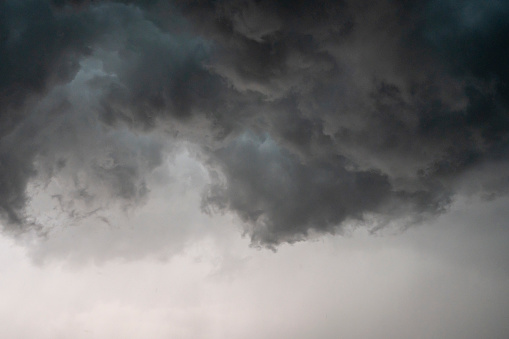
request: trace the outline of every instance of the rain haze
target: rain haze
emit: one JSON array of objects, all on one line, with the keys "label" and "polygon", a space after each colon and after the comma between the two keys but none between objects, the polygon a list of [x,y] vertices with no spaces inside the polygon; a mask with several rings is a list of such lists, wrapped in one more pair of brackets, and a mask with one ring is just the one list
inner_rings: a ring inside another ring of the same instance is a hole
[{"label": "rain haze", "polygon": [[249,0],[3,0],[0,9],[0,338],[231,338],[460,339],[509,339],[509,62],[509,4],[505,1],[407,0],[279,1]]}]

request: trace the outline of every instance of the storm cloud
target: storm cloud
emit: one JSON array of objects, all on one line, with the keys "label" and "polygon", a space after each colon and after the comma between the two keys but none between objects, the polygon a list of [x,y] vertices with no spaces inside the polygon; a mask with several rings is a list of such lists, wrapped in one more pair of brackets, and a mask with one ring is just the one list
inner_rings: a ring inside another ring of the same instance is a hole
[{"label": "storm cloud", "polygon": [[303,241],[312,233],[339,233],[349,222],[377,228],[396,221],[404,227],[443,213],[458,194],[466,192],[492,198],[507,192],[509,69],[505,58],[509,48],[509,7],[504,1],[325,1],[318,3],[311,1],[25,1],[2,1],[0,11],[0,207],[8,230],[25,230],[41,226],[27,210],[31,182],[43,185],[56,178],[66,183],[57,197],[72,215],[83,215],[118,203],[126,208],[142,203],[150,193],[145,180],[181,142],[192,144],[196,156],[207,168],[211,181],[203,192],[202,207],[207,212],[232,212],[240,217],[253,244],[274,247],[283,242]]}]

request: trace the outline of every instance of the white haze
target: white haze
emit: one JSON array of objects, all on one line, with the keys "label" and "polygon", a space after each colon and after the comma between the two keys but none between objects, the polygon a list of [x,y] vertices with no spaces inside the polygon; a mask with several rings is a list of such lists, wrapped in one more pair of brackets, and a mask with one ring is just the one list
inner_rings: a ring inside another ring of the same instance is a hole
[{"label": "white haze", "polygon": [[[249,239],[241,237],[238,220],[229,215],[208,216],[200,211],[200,191],[207,181],[207,172],[186,150],[154,172],[149,181],[150,199],[126,217],[120,209],[107,217],[126,222],[120,227],[113,227],[94,216],[68,227],[55,226],[44,239],[27,235],[15,241],[9,237],[0,238],[0,338],[105,338],[247,338],[327,338],[392,339],[419,338],[476,339],[480,338],[503,339],[509,337],[509,325],[506,318],[509,301],[509,272],[505,247],[509,238],[507,200],[481,201],[466,198],[458,202],[451,211],[427,225],[412,228],[401,234],[368,234],[365,229],[353,230],[342,236],[316,236],[315,240],[280,246],[276,252],[249,247]],[[31,202],[36,207],[44,200]]]}]

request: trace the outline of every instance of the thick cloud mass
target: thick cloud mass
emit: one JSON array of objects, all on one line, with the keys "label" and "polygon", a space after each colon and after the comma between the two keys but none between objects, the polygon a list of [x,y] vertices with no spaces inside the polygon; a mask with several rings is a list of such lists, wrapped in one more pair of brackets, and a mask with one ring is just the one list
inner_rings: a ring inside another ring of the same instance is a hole
[{"label": "thick cloud mass", "polygon": [[[442,212],[459,192],[482,193],[490,197],[507,192],[505,168],[508,159],[509,103],[509,68],[505,58],[509,49],[509,6],[503,1],[307,1],[18,1],[0,3],[0,209],[9,230],[26,230],[35,224],[26,209],[30,196],[27,185],[58,177],[68,183],[57,197],[76,216],[79,200],[88,212],[117,202],[129,207],[142,201],[149,192],[144,178],[161,164],[172,144],[184,141],[197,146],[199,159],[208,165],[212,180],[203,197],[203,209],[235,212],[243,220],[254,243],[268,246],[305,239],[310,232],[337,233],[348,222],[371,223],[377,227],[398,220],[407,225]],[[464,179],[478,173],[475,185]]]},{"label": "thick cloud mass", "polygon": [[250,232],[254,242],[270,245],[274,245],[283,240],[290,241],[305,239],[310,230],[333,232],[335,226],[348,219],[362,220],[366,213],[377,213],[379,219],[389,216],[398,218],[398,210],[403,210],[419,219],[426,210],[439,211],[441,201],[432,201],[436,198],[426,190],[411,192],[393,189],[387,176],[377,171],[348,170],[343,159],[315,160],[303,163],[294,155],[280,148],[269,139],[263,140],[244,136],[215,153],[215,160],[219,162],[226,177],[225,183],[213,185],[205,201],[209,205],[238,211],[240,217],[252,225]]}]

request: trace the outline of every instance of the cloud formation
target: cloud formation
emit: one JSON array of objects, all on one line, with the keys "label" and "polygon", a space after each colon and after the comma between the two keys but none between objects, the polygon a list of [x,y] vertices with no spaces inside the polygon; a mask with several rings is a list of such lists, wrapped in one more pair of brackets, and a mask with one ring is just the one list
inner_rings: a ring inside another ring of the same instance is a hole
[{"label": "cloud formation", "polygon": [[375,4],[367,1],[214,1],[25,1],[5,1],[0,4],[0,208],[9,229],[28,229],[31,222],[27,211],[29,183],[63,176],[72,179],[63,189],[66,201],[79,200],[91,211],[117,201],[128,206],[141,202],[149,192],[145,180],[177,142],[188,142],[197,148],[197,157],[208,166],[212,181],[203,196],[203,209],[235,212],[246,224],[246,230],[255,244],[270,246],[306,239],[310,232],[338,233],[347,222],[372,222],[380,227],[396,219],[410,224],[443,212],[473,173],[481,173],[476,187],[469,185],[469,191],[494,196],[507,191],[508,119],[509,70],[504,58],[508,51],[509,6],[501,1],[380,1]]}]

